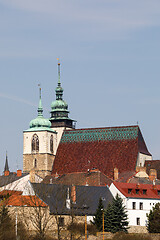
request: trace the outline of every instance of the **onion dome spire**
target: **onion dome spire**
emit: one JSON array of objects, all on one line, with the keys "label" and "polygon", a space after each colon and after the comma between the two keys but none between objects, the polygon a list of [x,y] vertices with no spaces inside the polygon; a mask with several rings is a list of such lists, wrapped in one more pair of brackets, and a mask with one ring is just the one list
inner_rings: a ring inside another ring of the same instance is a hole
[{"label": "onion dome spire", "polygon": [[73,124],[73,120],[68,117],[69,112],[68,109],[68,105],[63,99],[63,88],[61,87],[60,74],[60,63],[58,58],[58,82],[57,86],[55,90],[56,94],[56,100],[51,103],[51,116],[50,120],[52,128],[53,127],[65,127],[74,128]]},{"label": "onion dome spire", "polygon": [[6,150],[6,159],[5,163],[4,172],[7,171],[9,171],[8,159],[7,152]]},{"label": "onion dome spire", "polygon": [[51,124],[49,120],[44,118],[43,115],[43,110],[41,96],[41,88],[39,88],[39,101],[38,110],[38,114],[37,118],[34,119],[30,121],[30,130],[34,130],[32,131],[39,130],[43,130],[47,129],[46,130],[51,127]]}]

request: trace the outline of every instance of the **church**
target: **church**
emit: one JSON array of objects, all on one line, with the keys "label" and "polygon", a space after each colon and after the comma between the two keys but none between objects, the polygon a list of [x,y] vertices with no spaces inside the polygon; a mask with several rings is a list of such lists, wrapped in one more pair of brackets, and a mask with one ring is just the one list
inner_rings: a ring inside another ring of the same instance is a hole
[{"label": "church", "polygon": [[48,175],[72,173],[73,172],[82,172],[89,171],[92,169],[98,169],[104,174],[113,179],[114,169],[117,168],[120,173],[127,171],[131,171],[135,170],[137,166],[144,166],[146,161],[152,161],[152,156],[147,147],[139,127],[138,125],[132,126],[107,127],[101,128],[92,128],[76,129],[75,121],[69,118],[68,104],[63,99],[63,89],[61,85],[60,74],[60,63],[58,63],[58,83],[55,90],[56,94],[56,100],[51,103],[50,119],[43,118],[43,112],[41,94],[41,88],[39,94],[38,117],[30,121],[29,128],[23,132],[23,172],[28,173],[33,169],[35,169],[36,173],[43,178]]}]

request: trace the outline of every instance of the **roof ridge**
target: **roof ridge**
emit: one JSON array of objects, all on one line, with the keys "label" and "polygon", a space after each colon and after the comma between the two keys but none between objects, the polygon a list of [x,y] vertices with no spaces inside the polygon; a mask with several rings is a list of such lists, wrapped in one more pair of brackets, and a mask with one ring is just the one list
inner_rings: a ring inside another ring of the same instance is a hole
[{"label": "roof ridge", "polygon": [[105,129],[120,128],[127,128],[132,127],[139,128],[139,126],[137,125],[125,125],[123,126],[119,126],[105,127],[90,128],[84,128],[70,129],[72,130],[68,129],[65,129],[64,132],[68,132],[71,131],[69,132],[80,130],[88,130],[101,129]]}]

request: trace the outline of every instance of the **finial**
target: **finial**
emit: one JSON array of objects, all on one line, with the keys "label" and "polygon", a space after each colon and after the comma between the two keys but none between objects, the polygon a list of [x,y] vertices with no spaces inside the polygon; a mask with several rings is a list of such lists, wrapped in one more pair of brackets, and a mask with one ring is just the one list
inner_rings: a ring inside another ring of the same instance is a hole
[{"label": "finial", "polygon": [[43,111],[41,99],[41,87],[40,86],[42,85],[38,84],[39,90],[39,101],[38,112],[38,116],[43,116]]},{"label": "finial", "polygon": [[58,85],[60,85],[60,65],[59,58],[57,58],[58,64]]},{"label": "finial", "polygon": [[41,100],[41,86],[40,88],[41,84],[38,84],[39,90],[39,97]]}]

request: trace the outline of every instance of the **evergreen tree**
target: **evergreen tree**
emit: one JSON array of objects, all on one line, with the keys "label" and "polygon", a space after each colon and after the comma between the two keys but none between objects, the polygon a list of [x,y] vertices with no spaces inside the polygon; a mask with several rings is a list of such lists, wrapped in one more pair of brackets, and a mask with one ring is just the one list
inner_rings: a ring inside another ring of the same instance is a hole
[{"label": "evergreen tree", "polygon": [[110,203],[105,211],[104,216],[105,220],[104,221],[105,231],[112,232],[112,233],[121,232],[119,231],[127,232],[128,227],[128,223],[127,219],[128,219],[127,213],[124,206],[123,205],[123,201],[121,197],[117,194],[115,198],[113,199],[111,205]]},{"label": "evergreen tree", "polygon": [[105,231],[109,232],[112,227],[112,216],[113,214],[112,209],[112,205],[110,202],[107,207],[107,209],[105,209],[104,214],[104,225]]},{"label": "evergreen tree", "polygon": [[153,208],[147,216],[148,220],[147,229],[150,233],[160,233],[160,203],[156,203],[155,207],[153,207]]},{"label": "evergreen tree", "polygon": [[93,219],[93,224],[96,225],[96,226],[98,230],[98,231],[102,231],[102,220],[104,208],[102,201],[102,200],[100,197],[98,207],[96,211],[95,216]]}]

